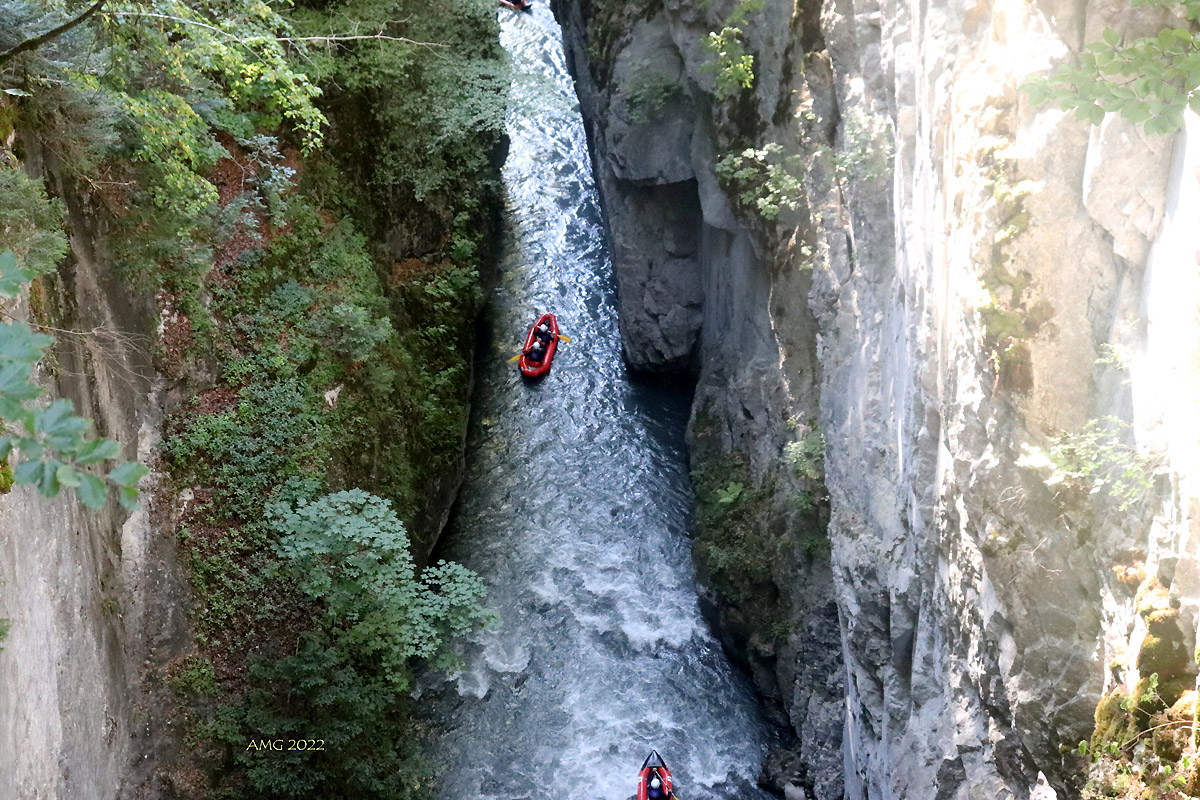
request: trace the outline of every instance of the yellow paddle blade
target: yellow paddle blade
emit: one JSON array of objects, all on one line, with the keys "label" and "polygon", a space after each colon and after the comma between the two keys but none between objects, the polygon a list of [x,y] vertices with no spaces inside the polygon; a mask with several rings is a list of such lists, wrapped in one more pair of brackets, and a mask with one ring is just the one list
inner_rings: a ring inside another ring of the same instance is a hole
[{"label": "yellow paddle blade", "polygon": [[523,354],[519,354],[507,360],[509,364],[513,364],[519,361],[522,355]]},{"label": "yellow paddle blade", "polygon": [[572,339],[568,336],[563,334],[558,335],[559,340],[565,343],[570,343]]}]

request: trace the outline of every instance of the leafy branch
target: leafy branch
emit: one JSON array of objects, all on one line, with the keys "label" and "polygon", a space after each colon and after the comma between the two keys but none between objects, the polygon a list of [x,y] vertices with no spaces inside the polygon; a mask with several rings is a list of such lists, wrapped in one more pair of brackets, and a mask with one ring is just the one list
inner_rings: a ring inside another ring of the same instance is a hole
[{"label": "leafy branch", "polygon": [[1124,441],[1129,425],[1114,417],[1088,420],[1080,431],[1062,434],[1053,440],[1048,450],[1026,446],[1026,453],[1017,461],[1018,465],[1049,471],[1044,483],[1053,489],[1061,486],[1075,493],[1091,495],[1103,494],[1117,503],[1118,511],[1126,511],[1144,498],[1153,487],[1151,478],[1155,462]]},{"label": "leafy branch", "polygon": [[[1076,65],[1061,65],[1048,76],[1032,79],[1021,87],[1036,106],[1054,100],[1062,110],[1073,110],[1077,118],[1099,124],[1107,113],[1117,112],[1128,121],[1143,124],[1147,134],[1169,134],[1183,126],[1185,107],[1200,113],[1200,33],[1180,27],[1169,27],[1152,37],[1139,38],[1123,44],[1119,33],[1111,28],[1104,30],[1100,41],[1089,43],[1079,55]],[[1132,6],[1181,7],[1189,21],[1200,21],[1200,0],[1133,0]]]},{"label": "leafy branch", "polygon": [[104,6],[107,0],[99,0],[84,11],[73,18],[41,34],[27,39],[0,54],[0,66],[23,52],[31,51],[71,30],[86,21]]},{"label": "leafy branch", "polygon": [[[86,437],[92,422],[75,415],[72,400],[60,398],[41,408],[33,404],[45,392],[32,381],[32,370],[54,340],[48,335],[37,333],[24,321],[0,322],[0,419],[7,424],[8,432],[0,438],[0,459],[7,460],[15,451],[18,460],[12,474],[16,485],[35,485],[43,496],[55,498],[64,486],[73,489],[82,503],[92,508],[104,506],[110,486],[116,490],[119,503],[129,511],[137,508],[137,481],[149,470],[137,462],[119,462],[102,478],[85,468],[116,460],[120,454],[120,445],[109,439]],[[11,298],[18,296],[24,286],[36,277],[35,271],[19,267],[14,252],[0,252],[0,297]]]},{"label": "leafy branch", "polygon": [[715,72],[714,94],[719,99],[726,99],[753,87],[754,77],[754,56],[746,52],[743,27],[749,14],[762,9],[763,0],[742,0],[723,22],[721,30],[710,32],[702,43],[704,49],[715,56],[715,61],[706,66]]},{"label": "leafy branch", "polygon": [[738,192],[738,200],[746,207],[754,208],[764,220],[776,220],[781,209],[794,210],[799,207],[802,191],[803,159],[797,155],[784,156],[782,145],[772,142],[760,149],[748,148],[739,152],[721,156],[716,164],[715,171],[719,178]]},{"label": "leafy branch", "polygon": [[[279,36],[269,37],[272,42],[294,44],[305,42],[317,42],[327,44],[359,40],[380,40],[395,41],[418,46],[435,47],[446,47],[446,43],[422,42],[402,37],[387,35],[381,30],[373,34],[346,33],[315,36]],[[216,33],[229,41],[243,46],[256,55],[253,45],[262,43],[263,36],[240,37],[214,26],[198,20],[179,16],[145,11],[113,11],[108,16],[119,17],[154,18],[202,28]],[[1,64],[5,54],[0,54]]]}]

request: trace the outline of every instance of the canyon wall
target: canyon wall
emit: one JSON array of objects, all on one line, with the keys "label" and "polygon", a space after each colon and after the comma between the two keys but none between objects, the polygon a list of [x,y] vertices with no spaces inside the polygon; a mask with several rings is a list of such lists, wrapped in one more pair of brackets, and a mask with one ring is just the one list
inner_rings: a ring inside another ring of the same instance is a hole
[{"label": "canyon wall", "polygon": [[[31,132],[23,131],[21,168],[65,204],[64,227],[71,249],[56,271],[37,280],[21,298],[4,301],[0,313],[55,336],[55,342],[33,373],[46,398],[70,397],[78,414],[94,420],[94,433],[119,442],[123,459],[137,460],[152,470],[140,483],[140,508],[129,514],[112,499],[100,510],[87,509],[70,490],[48,499],[28,485],[0,491],[0,619],[9,629],[0,639],[0,799],[94,798],[98,800],[198,796],[206,792],[207,746],[196,733],[196,717],[179,677],[200,652],[194,622],[207,599],[192,583],[198,557],[183,550],[188,514],[195,514],[202,494],[173,475],[163,447],[164,431],[179,430],[179,420],[170,421],[195,395],[211,390],[219,371],[201,357],[177,366],[193,329],[165,291],[157,297],[119,264],[110,249],[111,210],[102,199],[65,176],[70,174]],[[418,488],[419,509],[409,523],[415,560],[424,564],[449,514],[464,475],[467,399],[453,440]],[[210,690],[198,701],[213,707]]]},{"label": "canyon wall", "polygon": [[[1189,531],[1195,471],[1195,254],[1180,231],[1196,218],[1196,172],[1175,136],[1148,136],[1112,115],[1093,127],[1052,106],[1033,106],[1019,87],[1113,27],[1125,37],[1155,33],[1169,20],[1165,12],[1092,1],[899,4],[874,0],[831,0],[822,4],[556,1],[578,88],[609,228],[627,362],[638,370],[695,373],[698,387],[689,434],[699,505],[696,556],[705,604],[726,644],[746,664],[796,740],[770,758],[762,780],[793,799],[1077,797],[1087,768],[1075,746],[1092,735],[1097,702],[1118,685],[1131,691],[1151,669],[1144,598],[1160,594],[1171,619],[1170,647],[1190,656],[1171,670],[1177,681],[1192,681],[1198,577]],[[1123,496],[1111,462],[1065,479],[1048,456],[1105,424],[1110,447],[1126,454],[1137,483]],[[742,53],[753,57],[752,82],[730,86]]]},{"label": "canyon wall", "polygon": [[[15,487],[0,497],[4,526],[0,556],[0,615],[12,623],[0,655],[0,794],[10,798],[134,797],[131,787],[142,783],[161,751],[173,744],[163,733],[162,684],[153,677],[188,643],[186,594],[176,562],[173,531],[162,523],[163,510],[153,491],[158,471],[142,480],[141,509],[129,514],[111,500],[98,512],[86,508],[68,491],[53,499],[42,498],[34,487]],[[121,443],[123,457],[154,465],[162,420],[152,354],[155,321],[152,299],[129,291],[98,247],[103,239],[95,228],[96,214],[74,187],[55,181],[52,192],[66,201],[71,255],[59,273],[38,282],[29,296],[6,304],[5,314],[54,326],[58,330],[52,355],[40,364],[40,381],[52,394],[72,398],[79,413],[94,420],[96,432]],[[37,149],[31,148],[24,167],[33,175],[52,174]]]}]

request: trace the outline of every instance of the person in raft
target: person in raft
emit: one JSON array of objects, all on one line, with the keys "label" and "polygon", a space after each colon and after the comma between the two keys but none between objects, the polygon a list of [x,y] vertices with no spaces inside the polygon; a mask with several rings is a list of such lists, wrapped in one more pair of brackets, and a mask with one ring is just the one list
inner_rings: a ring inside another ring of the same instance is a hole
[{"label": "person in raft", "polygon": [[528,351],[525,354],[527,360],[532,363],[541,363],[542,360],[545,353],[543,343],[535,338],[535,340]]},{"label": "person in raft", "polygon": [[673,793],[668,794],[663,787],[659,777],[656,774],[651,780],[648,786],[647,797],[657,800],[679,800],[678,796]]},{"label": "person in raft", "polygon": [[546,323],[542,323],[537,328],[534,335],[536,340],[540,341],[544,346],[548,346],[553,336]]}]

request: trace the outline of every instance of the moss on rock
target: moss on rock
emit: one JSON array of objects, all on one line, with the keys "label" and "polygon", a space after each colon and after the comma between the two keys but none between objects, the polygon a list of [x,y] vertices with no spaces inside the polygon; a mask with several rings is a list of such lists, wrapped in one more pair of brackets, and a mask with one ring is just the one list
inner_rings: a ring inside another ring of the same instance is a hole
[{"label": "moss on rock", "polygon": [[1156,635],[1148,632],[1138,653],[1136,665],[1141,674],[1158,674],[1160,679],[1165,681],[1186,674],[1191,666],[1190,653],[1180,640],[1182,635],[1177,638]]},{"label": "moss on rock", "polygon": [[[1191,645],[1185,639],[1185,635],[1178,623],[1179,611],[1177,601],[1171,597],[1169,591],[1156,576],[1150,576],[1139,589],[1136,598],[1137,612],[1147,624],[1148,632],[1137,655],[1136,666],[1142,675],[1157,674],[1164,687],[1175,679],[1194,674]],[[1172,702],[1180,695],[1178,690],[1168,703]]]},{"label": "moss on rock", "polygon": [[1119,688],[1102,698],[1097,706],[1094,717],[1096,725],[1090,741],[1091,751],[1095,753],[1106,751],[1111,743],[1119,748],[1139,733],[1139,729],[1132,714],[1126,710],[1128,695]]}]

